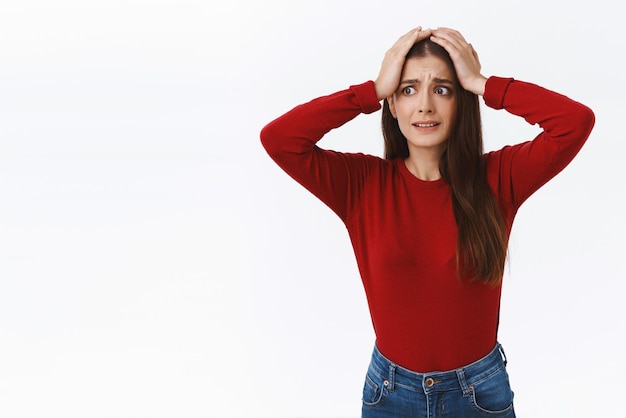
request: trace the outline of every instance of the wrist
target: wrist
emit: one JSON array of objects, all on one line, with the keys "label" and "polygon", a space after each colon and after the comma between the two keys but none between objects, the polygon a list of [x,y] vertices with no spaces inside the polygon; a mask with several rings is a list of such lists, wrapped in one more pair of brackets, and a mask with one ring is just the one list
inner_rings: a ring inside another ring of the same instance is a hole
[{"label": "wrist", "polygon": [[381,84],[377,79],[374,83],[376,95],[379,101],[386,99],[394,93],[389,93],[390,88],[383,86],[381,86]]},{"label": "wrist", "polygon": [[483,96],[484,94],[487,81],[487,78],[481,75],[481,76],[474,81],[471,86],[468,90],[473,93],[480,96]]}]

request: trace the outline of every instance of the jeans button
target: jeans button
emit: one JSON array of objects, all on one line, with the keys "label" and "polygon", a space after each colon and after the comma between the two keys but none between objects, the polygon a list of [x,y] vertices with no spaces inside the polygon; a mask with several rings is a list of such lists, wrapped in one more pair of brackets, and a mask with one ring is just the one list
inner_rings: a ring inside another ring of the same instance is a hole
[{"label": "jeans button", "polygon": [[427,378],[425,381],[426,388],[427,387],[431,387],[433,386],[435,382],[434,379],[430,378]]}]

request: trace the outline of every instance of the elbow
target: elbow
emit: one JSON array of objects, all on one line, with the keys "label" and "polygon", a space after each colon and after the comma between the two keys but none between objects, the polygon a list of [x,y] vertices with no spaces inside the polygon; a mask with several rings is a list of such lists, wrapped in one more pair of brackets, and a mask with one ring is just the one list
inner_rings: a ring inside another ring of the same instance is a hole
[{"label": "elbow", "polygon": [[296,136],[289,126],[287,126],[279,120],[275,120],[264,127],[260,133],[260,140],[262,145],[270,157],[277,162],[284,159],[286,155],[302,152],[303,145],[301,141],[296,140]]},{"label": "elbow", "polygon": [[582,105],[578,116],[577,117],[581,131],[581,134],[586,138],[589,136],[595,124],[595,115],[593,111],[589,107]]},{"label": "elbow", "polygon": [[271,156],[275,155],[278,151],[278,142],[279,135],[275,128],[273,123],[270,123],[261,130],[260,135],[260,140],[262,145],[268,154]]}]

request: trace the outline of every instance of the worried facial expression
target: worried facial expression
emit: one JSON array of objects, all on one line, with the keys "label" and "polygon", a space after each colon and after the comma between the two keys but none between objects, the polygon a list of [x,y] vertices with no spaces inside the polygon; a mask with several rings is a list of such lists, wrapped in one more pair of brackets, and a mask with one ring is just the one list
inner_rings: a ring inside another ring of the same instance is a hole
[{"label": "worried facial expression", "polygon": [[426,150],[441,153],[445,150],[456,114],[456,101],[451,72],[443,60],[434,56],[408,58],[405,63],[398,88],[394,95],[388,99],[391,113],[397,120],[401,131],[407,140],[410,154]]}]

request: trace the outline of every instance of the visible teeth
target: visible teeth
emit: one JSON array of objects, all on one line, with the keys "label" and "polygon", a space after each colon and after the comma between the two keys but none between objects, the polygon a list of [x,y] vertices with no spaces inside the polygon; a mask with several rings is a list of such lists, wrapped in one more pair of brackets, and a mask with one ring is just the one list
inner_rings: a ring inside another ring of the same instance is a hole
[{"label": "visible teeth", "polygon": [[429,124],[418,124],[420,123],[414,125],[418,127],[422,127],[426,128],[429,127],[433,127],[437,125],[438,124],[433,123]]}]

